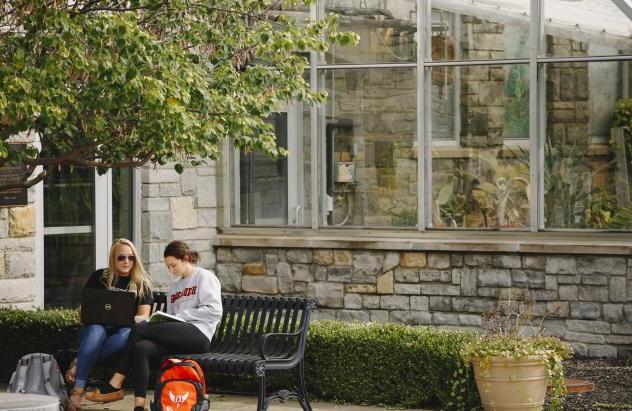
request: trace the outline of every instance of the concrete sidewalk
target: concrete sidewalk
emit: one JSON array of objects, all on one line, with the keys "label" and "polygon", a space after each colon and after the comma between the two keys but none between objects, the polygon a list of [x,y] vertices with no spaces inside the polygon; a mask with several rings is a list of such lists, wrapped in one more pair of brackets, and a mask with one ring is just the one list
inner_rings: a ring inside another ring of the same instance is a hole
[{"label": "concrete sidewalk", "polygon": [[[228,411],[252,411],[256,410],[256,396],[211,395],[211,410]],[[95,403],[84,400],[82,410],[133,411],[133,392],[126,389],[126,395],[123,400],[106,404]],[[316,401],[310,401],[314,411],[327,411],[331,410],[350,411],[374,411],[387,409],[383,407],[367,406],[341,405]],[[271,411],[279,410],[290,411],[303,411],[296,401],[289,401],[284,404],[276,401],[267,409]],[[149,391],[146,407],[149,407],[149,399],[153,397],[153,391]],[[424,411],[417,408],[415,411]]]}]

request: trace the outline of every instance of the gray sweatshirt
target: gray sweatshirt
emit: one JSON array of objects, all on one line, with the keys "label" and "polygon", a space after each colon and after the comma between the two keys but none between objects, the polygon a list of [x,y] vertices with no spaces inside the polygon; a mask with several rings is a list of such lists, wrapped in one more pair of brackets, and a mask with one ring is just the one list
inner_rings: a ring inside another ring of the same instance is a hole
[{"label": "gray sweatshirt", "polygon": [[179,318],[196,326],[211,341],[217,325],[222,316],[221,284],[215,274],[208,270],[196,267],[192,274],[185,278],[178,279],[170,288],[167,303],[167,313],[176,315]]}]

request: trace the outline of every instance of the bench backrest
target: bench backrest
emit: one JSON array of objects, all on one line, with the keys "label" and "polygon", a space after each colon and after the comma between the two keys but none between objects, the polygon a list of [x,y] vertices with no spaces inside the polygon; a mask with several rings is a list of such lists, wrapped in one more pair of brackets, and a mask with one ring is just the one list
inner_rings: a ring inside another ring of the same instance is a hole
[{"label": "bench backrest", "polygon": [[152,308],[152,313],[157,311],[161,311],[166,312],[167,310],[167,293],[165,292],[153,292],[152,294],[154,302]]},{"label": "bench backrest", "polygon": [[237,354],[258,354],[260,336],[269,333],[295,333],[300,332],[301,336],[297,338],[275,338],[271,340],[266,351],[269,355],[281,357],[291,352],[297,352],[301,357],[304,351],[305,341],[310,314],[316,307],[316,300],[308,298],[296,298],[232,295],[227,294],[222,296],[223,308],[223,315],[212,342],[210,351]]}]

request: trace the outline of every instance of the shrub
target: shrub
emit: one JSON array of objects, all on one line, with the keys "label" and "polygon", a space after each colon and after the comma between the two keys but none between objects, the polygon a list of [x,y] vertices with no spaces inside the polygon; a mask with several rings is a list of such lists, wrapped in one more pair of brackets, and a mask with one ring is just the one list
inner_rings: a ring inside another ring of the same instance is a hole
[{"label": "shrub", "polygon": [[346,323],[326,321],[315,321],[310,327],[306,352],[306,376],[309,392],[320,398],[359,404],[379,404],[401,407],[419,407],[425,404],[440,404],[443,409],[479,407],[480,400],[468,368],[464,367],[458,352],[463,345],[475,337],[472,333],[441,330],[431,327],[411,326],[383,323]]},{"label": "shrub", "polygon": [[77,312],[70,310],[45,310],[29,311],[5,309],[0,309],[0,353],[0,381],[7,382],[15,368],[19,358],[26,354],[36,352],[53,353],[69,346],[77,347],[78,343],[77,327],[78,319]]}]

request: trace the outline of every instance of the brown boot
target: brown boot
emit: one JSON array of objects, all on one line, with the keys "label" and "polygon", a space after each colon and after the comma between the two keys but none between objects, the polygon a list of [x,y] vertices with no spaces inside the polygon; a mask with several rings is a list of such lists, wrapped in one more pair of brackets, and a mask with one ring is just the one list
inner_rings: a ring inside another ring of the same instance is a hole
[{"label": "brown boot", "polygon": [[103,393],[101,389],[98,388],[94,391],[86,393],[85,398],[90,401],[96,402],[107,403],[116,401],[124,399],[124,392],[122,388],[112,392]]}]

